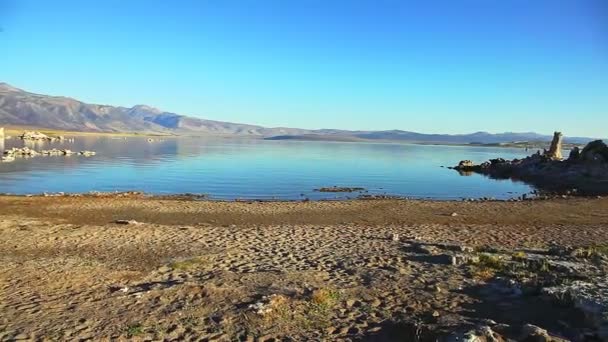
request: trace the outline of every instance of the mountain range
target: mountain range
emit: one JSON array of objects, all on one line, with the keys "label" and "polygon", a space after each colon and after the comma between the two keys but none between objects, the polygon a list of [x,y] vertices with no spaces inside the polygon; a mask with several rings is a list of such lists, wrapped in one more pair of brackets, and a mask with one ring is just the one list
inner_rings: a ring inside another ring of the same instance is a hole
[{"label": "mountain range", "polygon": [[[5,83],[0,83],[0,126],[12,126],[44,128],[71,131],[100,132],[134,132],[182,135],[212,135],[262,138],[276,140],[287,140],[291,139],[304,140],[367,141],[406,141],[411,142],[464,144],[473,143],[487,144],[523,141],[548,141],[552,137],[535,133],[509,133],[493,134],[485,132],[458,135],[438,134],[427,134],[398,130],[376,131],[353,131],[334,129],[313,130],[281,127],[269,128],[261,126],[201,119],[164,111],[145,105],[137,105],[129,108],[117,106],[88,104],[69,97],[42,95],[25,91]],[[585,143],[592,139],[568,137],[566,141],[572,143]]]}]

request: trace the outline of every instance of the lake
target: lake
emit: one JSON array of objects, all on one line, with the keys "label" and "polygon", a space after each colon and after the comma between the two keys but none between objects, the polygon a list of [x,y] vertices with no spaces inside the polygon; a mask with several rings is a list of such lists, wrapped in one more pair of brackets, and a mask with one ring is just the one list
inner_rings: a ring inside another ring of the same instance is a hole
[{"label": "lake", "polygon": [[[279,199],[284,200],[354,198],[361,193],[321,193],[313,190],[322,187],[337,186],[366,188],[369,194],[385,194],[417,198],[448,199],[491,197],[506,199],[532,191],[531,187],[523,183],[506,180],[494,180],[478,175],[463,176],[442,166],[452,166],[464,159],[482,162],[492,158],[520,158],[530,154],[522,149],[463,146],[438,146],[392,143],[363,143],[249,140],[194,138],[155,138],[152,143],[141,137],[76,137],[74,142],[33,143],[27,142],[26,146],[36,149],[67,148],[75,151],[86,150],[96,151],[97,155],[92,157],[72,156],[37,157],[0,164],[0,193],[35,194],[46,192],[82,193],[92,191],[126,191],[135,190],[153,194],[178,194],[187,193],[206,194],[212,199],[232,200],[237,199]],[[25,146],[23,141],[13,138],[4,142],[4,148]]]}]

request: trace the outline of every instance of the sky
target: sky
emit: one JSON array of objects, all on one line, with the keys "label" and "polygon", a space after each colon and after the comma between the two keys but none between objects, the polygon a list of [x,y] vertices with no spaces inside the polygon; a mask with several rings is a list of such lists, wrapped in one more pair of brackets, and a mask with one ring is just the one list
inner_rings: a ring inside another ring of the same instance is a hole
[{"label": "sky", "polygon": [[286,127],[376,130],[397,129],[429,133],[503,132],[508,131],[550,133],[558,129],[571,136],[608,137],[608,1],[602,0],[429,0],[425,1],[351,0],[176,0],[172,1],[126,0],[0,0],[0,80],[28,91],[73,97],[86,102],[125,106],[144,104],[181,114],[216,120]]}]

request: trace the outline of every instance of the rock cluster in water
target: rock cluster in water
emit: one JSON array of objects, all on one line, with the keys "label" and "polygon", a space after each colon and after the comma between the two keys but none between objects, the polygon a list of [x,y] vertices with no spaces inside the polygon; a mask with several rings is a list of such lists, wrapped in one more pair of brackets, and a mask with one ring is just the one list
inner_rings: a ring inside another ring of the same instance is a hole
[{"label": "rock cluster in water", "polygon": [[68,149],[60,149],[42,150],[39,152],[28,147],[24,147],[22,148],[14,148],[4,151],[3,155],[0,160],[0,161],[5,162],[10,162],[14,161],[16,157],[22,157],[26,158],[40,156],[64,156],[79,155],[87,157],[95,155],[96,153],[92,151],[82,151],[78,152],[72,151]]},{"label": "rock cluster in water", "polygon": [[608,146],[601,140],[592,141],[581,150],[577,147],[572,149],[567,159],[563,159],[561,155],[561,133],[556,133],[549,151],[540,152],[522,159],[506,160],[502,158],[492,159],[479,165],[469,160],[463,160],[456,166],[451,168],[463,174],[478,173],[498,179],[511,179],[525,181],[543,190],[563,192],[568,191],[581,195],[599,195],[608,194]]},{"label": "rock cluster in water", "polygon": [[[48,150],[37,151],[26,146],[21,148],[13,148],[4,151],[2,156],[0,156],[0,162],[10,162],[14,161],[16,157],[21,157],[26,158],[40,156],[64,156],[79,155],[87,157],[94,156],[97,152],[85,150],[78,152],[67,149],[59,149],[55,148]],[[52,137],[46,135],[40,132],[32,131],[25,131],[18,137],[21,139],[27,141],[46,141],[50,142],[59,141],[64,141],[73,142],[74,138],[66,138],[62,136]],[[0,128],[0,139],[4,139],[4,128]]]},{"label": "rock cluster in water", "polygon": [[357,192],[364,191],[367,189],[360,187],[340,187],[334,186],[332,187],[324,187],[316,189],[314,189],[314,191],[321,192]]},{"label": "rock cluster in water", "polygon": [[58,141],[72,141],[75,139],[71,138],[66,138],[62,136],[52,137],[36,131],[25,131],[18,137],[23,140],[34,141],[51,141],[49,142]]}]

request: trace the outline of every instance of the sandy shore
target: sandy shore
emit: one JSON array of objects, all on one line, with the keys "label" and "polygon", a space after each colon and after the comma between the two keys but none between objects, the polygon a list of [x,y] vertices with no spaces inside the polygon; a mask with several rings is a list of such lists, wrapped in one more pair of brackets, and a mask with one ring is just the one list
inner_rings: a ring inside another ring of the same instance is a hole
[{"label": "sandy shore", "polygon": [[[391,340],[398,335],[404,340],[424,340],[427,333],[440,334],[479,324],[484,321],[515,327],[530,323],[563,335],[562,321],[572,331],[590,328],[570,308],[557,309],[534,295],[514,299],[484,297],[484,287],[493,277],[476,277],[470,266],[436,262],[442,254],[427,246],[448,243],[480,249],[491,247],[514,250],[540,249],[552,246],[592,246],[608,243],[608,199],[578,199],[514,202],[446,202],[389,200],[320,202],[219,202],[158,199],[139,196],[115,197],[21,197],[0,196],[0,339],[5,340],[107,340],[285,340]],[[138,223],[116,224],[116,220],[134,220]]]}]

